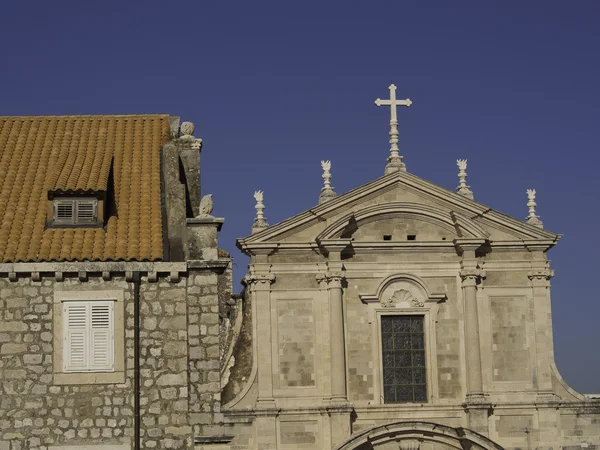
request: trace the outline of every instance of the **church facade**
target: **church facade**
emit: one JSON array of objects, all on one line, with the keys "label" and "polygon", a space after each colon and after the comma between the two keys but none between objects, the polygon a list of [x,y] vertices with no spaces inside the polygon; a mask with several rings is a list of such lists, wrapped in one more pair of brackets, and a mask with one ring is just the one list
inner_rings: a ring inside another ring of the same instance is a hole
[{"label": "church facade", "polygon": [[466,161],[458,161],[460,186],[454,193],[407,172],[398,151],[395,106],[410,106],[410,101],[396,102],[393,86],[391,100],[378,102],[393,107],[390,135],[392,146],[384,176],[337,197],[329,182],[330,162],[323,162],[325,184],[319,205],[271,227],[266,225],[262,192],[257,192],[257,215],[251,236],[238,240],[238,247],[252,259],[245,279],[249,323],[246,337],[241,337],[238,356],[251,351],[252,358],[234,370],[223,394],[225,422],[232,428],[232,449],[334,449],[338,450],[397,449],[409,450],[460,449],[569,449],[600,448],[600,401],[583,396],[566,385],[554,364],[550,290],[553,273],[546,255],[561,236],[544,229],[535,212],[534,190],[529,192],[530,215],[526,221],[516,220],[475,201],[466,181]]}]

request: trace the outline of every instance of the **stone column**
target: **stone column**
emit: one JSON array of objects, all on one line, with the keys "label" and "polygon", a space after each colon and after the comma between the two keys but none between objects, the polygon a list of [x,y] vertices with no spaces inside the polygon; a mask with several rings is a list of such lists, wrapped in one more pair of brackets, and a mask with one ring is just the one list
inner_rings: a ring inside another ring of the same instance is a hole
[{"label": "stone column", "polygon": [[[528,250],[532,253],[532,270],[528,273],[528,277],[531,283],[534,309],[535,341],[536,362],[535,372],[537,375],[537,383],[538,395],[547,396],[552,395],[552,391],[551,368],[554,360],[550,296],[550,280],[554,275],[554,271],[548,268],[548,263],[544,251],[548,246],[528,246]],[[554,398],[548,398],[549,401]]]},{"label": "stone column", "polygon": [[477,297],[477,284],[486,274],[480,269],[462,269],[460,273],[462,284],[464,306],[465,348],[466,362],[467,392],[467,398],[475,396],[482,396],[483,392],[479,329]]},{"label": "stone column", "polygon": [[353,409],[348,402],[346,384],[345,333],[345,323],[343,289],[344,274],[341,253],[350,243],[349,239],[334,239],[319,242],[320,246],[328,259],[326,273],[317,275],[317,281],[325,284],[328,291],[330,320],[330,381],[331,385],[330,404],[327,409],[330,419],[331,448],[335,447],[351,435],[351,413]]},{"label": "stone column", "polygon": [[271,273],[264,274],[251,274],[244,276],[244,282],[249,290],[255,307],[256,315],[253,319],[256,320],[256,332],[258,388],[258,404],[269,407],[274,406],[273,391],[273,374],[271,348],[272,339],[271,320],[270,290],[270,286],[275,280],[275,275]]},{"label": "stone column", "polygon": [[554,360],[551,311],[550,296],[550,280],[554,275],[554,271],[548,268],[548,263],[544,251],[548,246],[527,246],[532,253],[532,270],[527,274],[531,283],[534,314],[535,340],[535,365],[534,372],[537,383],[537,390],[536,407],[538,418],[539,437],[538,447],[550,448],[560,440],[559,413],[559,399],[553,391],[552,382],[552,367]]},{"label": "stone column", "polygon": [[465,407],[468,414],[468,422],[469,428],[485,436],[489,435],[489,413],[491,409],[487,396],[483,391],[481,355],[480,347],[479,322],[477,299],[477,285],[486,274],[483,270],[475,268],[460,270],[462,284],[464,307],[465,341],[467,391]]},{"label": "stone column", "polygon": [[491,406],[483,388],[483,378],[481,358],[481,348],[479,328],[479,314],[477,300],[478,285],[485,276],[485,272],[479,267],[476,251],[485,243],[485,239],[457,239],[455,242],[457,249],[462,256],[460,276],[462,281],[464,312],[464,334],[466,367],[465,365],[466,385],[466,400],[464,407],[468,414],[467,418],[469,428],[484,435],[489,435],[489,415]]},{"label": "stone column", "polygon": [[330,356],[331,364],[330,368],[331,384],[331,402],[347,402],[346,385],[345,337],[344,329],[343,292],[342,287],[343,273],[341,272],[328,272],[317,276],[318,281],[326,284],[329,295],[330,325]]},{"label": "stone column", "polygon": [[258,397],[256,406],[255,437],[258,448],[275,449],[277,444],[277,432],[276,419],[277,411],[273,394],[273,381],[272,352],[271,344],[272,340],[270,291],[271,283],[275,282],[275,275],[271,273],[253,273],[244,277],[244,282],[249,290],[252,297],[253,307],[253,320],[256,320],[256,333],[254,337],[256,341]]}]

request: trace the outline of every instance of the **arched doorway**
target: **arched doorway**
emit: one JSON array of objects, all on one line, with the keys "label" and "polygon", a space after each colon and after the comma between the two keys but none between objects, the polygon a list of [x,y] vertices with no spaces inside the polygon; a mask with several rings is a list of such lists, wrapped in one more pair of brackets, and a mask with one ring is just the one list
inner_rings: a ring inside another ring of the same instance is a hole
[{"label": "arched doorway", "polygon": [[455,428],[439,424],[427,422],[398,422],[389,424],[378,426],[354,435],[334,450],[504,450],[503,448],[486,437],[466,428],[459,427]]}]

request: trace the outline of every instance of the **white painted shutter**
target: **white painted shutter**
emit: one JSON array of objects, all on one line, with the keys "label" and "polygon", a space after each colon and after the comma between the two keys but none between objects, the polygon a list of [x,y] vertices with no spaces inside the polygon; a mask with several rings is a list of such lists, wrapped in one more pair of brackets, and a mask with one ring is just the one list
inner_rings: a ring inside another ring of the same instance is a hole
[{"label": "white painted shutter", "polygon": [[96,214],[97,200],[88,200],[90,201],[83,200],[79,200],[76,202],[77,210],[77,218],[76,223],[80,224],[83,223],[92,223],[96,222]]},{"label": "white painted shutter", "polygon": [[63,309],[64,315],[64,327],[65,345],[63,349],[64,369],[67,371],[78,371],[87,370],[89,366],[89,329],[88,325],[89,309],[89,302],[66,302]]},{"label": "white painted shutter", "polygon": [[95,371],[107,371],[114,370],[114,301],[75,301],[73,302],[65,302],[63,307],[64,323],[64,339],[63,358],[64,370],[72,372]]},{"label": "white painted shutter", "polygon": [[61,223],[70,224],[74,223],[75,213],[74,209],[75,203],[73,200],[54,200],[54,222]]},{"label": "white painted shutter", "polygon": [[113,302],[91,302],[91,339],[90,348],[91,352],[90,365],[90,370],[108,370],[113,369],[113,350],[114,346],[113,317]]}]

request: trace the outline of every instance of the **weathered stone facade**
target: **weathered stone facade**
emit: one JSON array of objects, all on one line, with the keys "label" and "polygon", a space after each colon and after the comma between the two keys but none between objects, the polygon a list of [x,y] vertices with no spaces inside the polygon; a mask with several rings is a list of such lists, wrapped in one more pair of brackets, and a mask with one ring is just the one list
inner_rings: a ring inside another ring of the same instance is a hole
[{"label": "weathered stone facade", "polygon": [[[545,253],[560,239],[558,235],[498,213],[463,196],[445,190],[401,170],[325,202],[311,210],[238,241],[238,246],[252,258],[246,280],[247,308],[251,311],[253,331],[253,366],[250,373],[245,366],[234,374],[225,392],[223,412],[234,436],[231,448],[240,449],[451,449],[567,449],[600,448],[600,401],[586,398],[567,387],[554,366],[550,301],[551,270]],[[425,379],[413,382],[427,385],[425,401],[386,401],[387,388],[406,369],[394,369],[391,382],[384,373],[390,357],[404,359],[403,347],[391,354],[385,346],[382,324],[383,317],[422,317],[424,341],[424,362],[408,370],[425,366]],[[250,351],[246,346],[237,353]]]},{"label": "weathered stone facade", "polygon": [[[154,263],[151,268],[159,272],[149,280],[147,271],[140,270],[143,263],[120,263],[120,268],[132,270],[128,273],[112,272],[103,278],[100,269],[81,281],[77,272],[70,273],[64,268],[63,282],[46,274],[38,281],[33,281],[30,273],[19,273],[16,281],[0,277],[0,377],[2,387],[0,405],[0,449],[46,449],[53,446],[71,446],[120,444],[130,449],[135,435],[135,302],[139,301],[139,391],[141,448],[163,448],[184,449],[193,448],[195,436],[222,434],[220,406],[219,307],[218,277],[231,277],[223,274],[229,262],[224,259],[218,274],[213,268],[191,269],[184,263]],[[54,381],[61,370],[53,361],[56,349],[53,341],[56,325],[53,312],[56,292],[86,293],[118,289],[124,294],[124,328],[115,331],[124,335],[124,353],[125,377],[122,383],[78,383],[59,385]],[[62,268],[57,262],[54,269]],[[77,265],[69,264],[71,270]]]},{"label": "weathered stone facade", "polygon": [[[111,449],[193,449],[197,442],[217,443],[225,440],[220,400],[223,349],[235,328],[223,326],[225,308],[233,318],[237,310],[231,299],[231,257],[218,248],[218,233],[224,221],[200,209],[200,139],[193,138],[193,124],[179,124],[179,118],[161,114],[155,118],[142,116],[42,118],[24,118],[10,130],[30,130],[28,140],[43,142],[45,126],[66,123],[118,141],[116,146],[102,138],[95,142],[83,132],[71,135],[70,128],[60,127],[45,144],[44,163],[53,177],[65,168],[54,160],[57,154],[68,154],[56,133],[66,131],[68,142],[80,142],[79,151],[91,164],[87,172],[97,173],[102,165],[107,177],[100,185],[102,198],[108,202],[109,222],[105,229],[76,226],[41,230],[57,257],[20,260],[9,251],[0,262],[0,450]],[[110,192],[119,188],[134,193],[126,184],[144,176],[150,178],[136,195],[117,197]],[[46,213],[46,195],[37,173],[32,173],[28,182],[40,186],[39,217]],[[24,243],[1,241],[9,235],[9,227],[0,230],[0,248],[27,247]],[[119,248],[118,256],[99,257],[105,241],[109,249]],[[13,211],[8,208],[1,226],[10,225]],[[10,140],[0,151],[11,156],[14,142]],[[76,166],[65,180],[79,179]],[[111,363],[96,366],[95,354]],[[93,315],[95,300],[97,308],[104,308],[105,315]],[[63,188],[75,193],[81,186],[67,184]],[[74,360],[86,362],[83,368],[69,366]],[[117,165],[125,175],[119,185]],[[117,215],[120,219],[117,235],[113,230]],[[78,323],[76,339],[70,320]],[[93,332],[109,338],[94,340]],[[94,159],[101,144],[102,158]],[[33,219],[21,217],[29,227]]]}]

